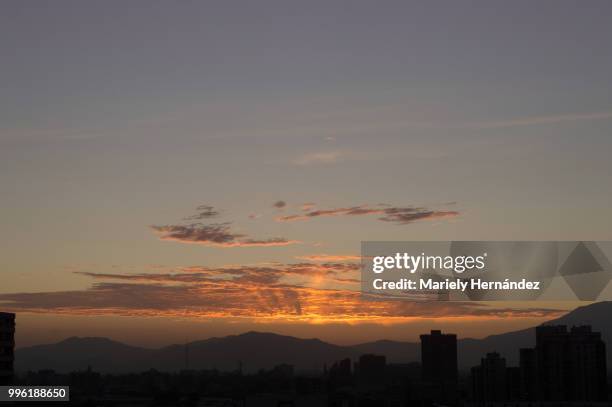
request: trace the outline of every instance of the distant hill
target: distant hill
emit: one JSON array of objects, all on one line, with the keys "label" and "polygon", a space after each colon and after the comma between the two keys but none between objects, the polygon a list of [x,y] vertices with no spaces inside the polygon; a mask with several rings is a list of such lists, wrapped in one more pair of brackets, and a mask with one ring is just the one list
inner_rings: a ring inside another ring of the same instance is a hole
[{"label": "distant hill", "polygon": [[103,372],[122,372],[133,371],[136,366],[139,371],[153,359],[156,351],[127,345],[104,338],[87,338],[71,337],[55,344],[43,345],[17,349],[15,357],[15,364],[18,371],[49,369],[65,372],[85,369],[89,366]]},{"label": "distant hill", "polygon": [[255,371],[262,368],[267,369],[282,363],[287,363],[306,370],[321,370],[325,363],[348,357],[354,357],[355,353],[352,349],[327,343],[316,339],[302,339],[269,333],[249,332],[244,334],[193,342],[187,345],[175,345],[159,349],[156,356],[163,363],[163,367],[184,368],[185,352],[189,352],[189,368],[216,368],[220,370],[237,370],[240,363],[244,371]]},{"label": "distant hill", "polygon": [[[464,339],[459,341],[458,345],[459,363],[460,367],[467,368],[479,363],[480,359],[486,352],[496,351],[506,358],[508,365],[518,365],[519,348],[535,346],[535,327],[491,336],[481,339]],[[591,325],[594,331],[602,332],[602,337],[607,345],[607,367],[612,369],[612,301],[606,301],[592,304],[578,308],[557,319],[546,322],[544,325],[565,325],[569,327],[581,325]]]},{"label": "distant hill", "polygon": [[[458,361],[460,369],[467,369],[480,363],[480,359],[488,352],[496,351],[506,358],[508,365],[518,365],[519,353],[519,348],[531,347],[535,346],[535,327],[491,336],[480,339],[465,338],[458,340]],[[594,331],[600,331],[607,344],[607,366],[612,369],[612,301],[596,303],[578,308],[557,319],[546,322],[544,325],[565,325],[569,327],[581,325],[591,325]],[[390,341],[379,341],[355,346],[354,349],[366,351],[371,353],[386,354],[389,361],[403,362],[420,360],[420,347],[419,343]]]},{"label": "distant hill", "polygon": [[49,369],[64,372],[87,369],[90,365],[95,371],[108,372],[130,372],[147,370],[152,368],[164,371],[177,371],[185,368],[187,363],[190,369],[216,369],[226,371],[237,370],[241,364],[244,371],[251,372],[261,369],[268,369],[283,363],[291,364],[302,370],[321,370],[325,364],[347,357],[353,358],[359,355],[352,349],[331,344],[315,339],[302,339],[268,333],[249,332],[243,334],[192,342],[186,345],[173,345],[157,349],[147,349],[130,346],[104,338],[70,338],[56,344],[33,346],[16,350],[15,366],[18,371]]},{"label": "distant hill", "polygon": [[[148,349],[130,346],[104,338],[69,338],[56,344],[42,345],[18,349],[16,353],[16,369],[20,371],[46,369],[64,371],[84,370],[89,366],[100,372],[124,372],[143,371],[152,368],[165,371],[175,371],[185,368],[187,359],[190,369],[203,369],[236,370],[241,364],[244,371],[250,372],[269,368],[282,363],[292,364],[299,370],[321,370],[324,365],[347,357],[356,360],[361,354],[372,353],[385,355],[390,363],[406,363],[420,360],[420,347],[419,343],[383,340],[351,346],[338,346],[315,339],[302,339],[270,333],[249,332],[244,334],[203,340],[183,345],[173,345],[157,349]],[[491,336],[481,339],[460,339],[458,343],[459,365],[462,370],[476,365],[486,352],[497,351],[507,359],[509,365],[518,365],[518,350],[523,347],[533,347],[535,340],[535,327]],[[591,325],[594,330],[601,332],[608,345],[608,366],[612,368],[612,302],[601,302],[578,308],[556,320],[550,321],[545,324],[582,325]]]}]

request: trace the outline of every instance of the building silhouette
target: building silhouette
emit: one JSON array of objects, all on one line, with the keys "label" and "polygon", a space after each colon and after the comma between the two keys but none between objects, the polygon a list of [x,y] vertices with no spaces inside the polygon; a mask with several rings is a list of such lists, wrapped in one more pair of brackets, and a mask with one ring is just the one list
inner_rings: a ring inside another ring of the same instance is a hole
[{"label": "building silhouette", "polygon": [[506,369],[506,360],[500,356],[498,352],[486,353],[486,357],[481,359],[481,365],[471,368],[472,380],[472,392],[474,400],[487,402],[492,401],[499,401],[508,400]]},{"label": "building silhouette", "polygon": [[516,366],[512,367],[506,367],[506,393],[507,399],[512,401],[516,401],[520,400],[521,390],[521,381],[520,368]]},{"label": "building silhouette", "polygon": [[386,357],[382,355],[364,354],[359,357],[359,361],[356,365],[356,373],[358,373],[359,378],[362,383],[366,382],[373,383],[379,383],[383,381],[385,377]]},{"label": "building silhouette", "polygon": [[0,385],[5,385],[12,382],[13,374],[14,352],[15,315],[16,314],[0,312]]},{"label": "building silhouette", "polygon": [[537,380],[538,376],[536,352],[534,348],[522,348],[519,352],[520,387],[519,400],[537,400],[539,397],[538,384]]},{"label": "building silhouette", "polygon": [[341,360],[334,363],[329,370],[329,377],[333,379],[341,379],[350,378],[352,373],[351,366],[351,360],[348,358],[346,358]]},{"label": "building silhouette", "polygon": [[560,325],[558,326],[542,326],[536,328],[535,362],[537,374],[538,399],[549,401],[600,401],[607,399],[607,389],[605,344],[599,332],[592,332],[590,326],[572,327],[569,332],[566,326]]},{"label": "building silhouette", "polygon": [[484,405],[492,405],[497,402],[531,402],[536,401],[549,403],[564,402],[601,402],[607,399],[606,357],[605,346],[600,333],[592,331],[590,326],[573,327],[568,331],[566,326],[543,326],[536,328],[536,348],[524,348],[519,351],[520,367],[507,367],[505,359],[495,352],[487,353],[479,365],[471,368],[471,392],[472,400]]},{"label": "building silhouette", "polygon": [[421,345],[422,381],[432,384],[435,388],[439,399],[449,400],[455,397],[457,388],[458,374],[457,349],[457,336],[454,334],[444,334],[439,330],[431,330],[430,334],[420,334]]}]

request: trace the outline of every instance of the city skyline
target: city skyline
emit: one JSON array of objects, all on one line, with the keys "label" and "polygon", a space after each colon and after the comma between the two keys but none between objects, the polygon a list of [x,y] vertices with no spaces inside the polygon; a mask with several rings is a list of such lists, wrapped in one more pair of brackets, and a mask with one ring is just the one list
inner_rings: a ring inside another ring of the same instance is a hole
[{"label": "city skyline", "polygon": [[[200,353],[191,358],[191,344],[171,347],[170,359],[174,362],[172,369],[153,363],[161,357],[146,355],[147,366],[127,364],[128,371],[99,371],[92,367],[91,350],[101,344],[78,342],[82,339],[74,338],[62,344],[63,351],[76,355],[77,369],[73,360],[63,359],[64,365],[56,371],[48,358],[44,369],[11,372],[13,351],[8,341],[12,336],[14,314],[0,314],[0,333],[8,333],[9,337],[2,336],[0,355],[5,355],[0,376],[0,384],[15,383],[22,385],[41,382],[71,384],[74,401],[97,399],[105,401],[111,388],[114,401],[123,400],[134,405],[150,405],[163,396],[174,402],[189,393],[189,403],[225,400],[226,405],[249,405],[262,398],[269,403],[294,403],[310,399],[309,405],[333,405],[358,401],[407,403],[435,401],[451,405],[462,405],[467,402],[476,405],[522,405],[521,403],[539,401],[577,405],[606,405],[609,395],[606,361],[606,345],[601,332],[594,331],[590,325],[573,326],[568,330],[566,325],[556,323],[531,329],[527,333],[535,338],[534,346],[528,348],[514,341],[511,350],[520,354],[518,366],[507,366],[506,359],[495,350],[487,349],[479,364],[471,367],[466,377],[465,367],[458,368],[459,353],[457,335],[434,330],[420,336],[420,364],[414,361],[400,363],[392,357],[359,348],[352,358],[337,352],[333,355],[326,351],[323,367],[316,363],[306,369],[293,364],[300,347],[312,349],[313,341],[295,342],[295,338],[284,338],[252,333],[242,336],[240,347],[262,346],[279,348],[279,339],[284,341],[284,356],[291,355],[288,360],[268,360],[264,355],[265,366],[251,366],[246,370],[238,353],[223,355],[236,358],[234,366],[226,357],[225,366],[217,367],[214,361],[209,369],[202,368],[202,362],[212,363]],[[593,317],[604,308],[609,308],[612,303],[601,303],[596,306],[583,308]],[[225,353],[219,339],[210,343],[216,354]],[[179,354],[184,354],[184,365],[180,365]],[[218,384],[211,392],[210,383]],[[130,348],[129,353],[134,354],[138,349]],[[116,359],[107,354],[106,361]],[[42,351],[48,356],[51,348]],[[15,356],[18,362],[23,351]],[[107,366],[116,366],[118,359]],[[102,347],[109,350],[109,342]]]},{"label": "city skyline", "polygon": [[[108,336],[127,343],[151,347],[256,330],[351,344],[379,339],[412,340],[432,328],[477,338],[536,325],[578,307],[582,302],[456,303],[364,302],[359,293],[359,247],[362,240],[611,240],[612,174],[611,150],[612,108],[609,2],[593,0],[587,8],[568,1],[451,3],[447,2],[311,2],[301,5],[267,0],[259,4],[134,2],[83,3],[66,1],[45,5],[27,1],[8,1],[0,18],[0,47],[4,54],[0,78],[0,178],[2,209],[0,310],[18,313],[17,346],[54,342],[72,336]],[[612,299],[612,284],[603,289]]]}]

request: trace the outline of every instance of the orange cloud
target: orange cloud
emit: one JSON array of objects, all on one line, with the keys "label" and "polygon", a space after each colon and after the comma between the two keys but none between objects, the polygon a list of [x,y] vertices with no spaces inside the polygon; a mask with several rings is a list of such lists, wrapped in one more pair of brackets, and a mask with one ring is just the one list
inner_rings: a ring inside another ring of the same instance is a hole
[{"label": "orange cloud", "polygon": [[333,280],[342,275],[353,274],[356,278],[360,268],[360,264],[334,263],[315,264],[311,263],[293,263],[291,264],[256,265],[248,265],[217,267],[194,266],[180,268],[176,273],[164,273],[116,274],[81,272],[75,272],[75,274],[85,275],[96,279],[111,280],[147,281],[169,283],[212,283],[220,281],[230,281],[243,283],[264,284],[276,284],[287,278],[299,279],[307,281],[315,277],[324,277]]},{"label": "orange cloud", "polygon": [[297,256],[295,257],[298,259],[317,262],[343,262],[360,261],[361,257],[358,255],[340,255],[318,254],[311,255]]},{"label": "orange cloud", "polygon": [[103,281],[94,284],[88,289],[67,291],[0,294],[0,302],[6,310],[28,312],[78,314],[173,316],[215,318],[247,318],[254,320],[302,321],[315,323],[338,322],[404,322],[409,319],[422,318],[477,318],[538,317],[557,315],[562,311],[542,308],[522,309],[494,307],[481,303],[459,302],[414,302],[369,296],[353,290],[312,287],[288,282],[295,276],[323,276],[325,281],[346,280],[352,283],[358,280],[346,276],[355,270],[350,265],[298,263],[294,264],[258,267],[242,266],[224,268],[190,267],[175,273],[109,274],[97,273],[79,273]]},{"label": "orange cloud", "polygon": [[311,211],[316,205],[316,204],[312,202],[302,203],[301,210],[304,211]]}]

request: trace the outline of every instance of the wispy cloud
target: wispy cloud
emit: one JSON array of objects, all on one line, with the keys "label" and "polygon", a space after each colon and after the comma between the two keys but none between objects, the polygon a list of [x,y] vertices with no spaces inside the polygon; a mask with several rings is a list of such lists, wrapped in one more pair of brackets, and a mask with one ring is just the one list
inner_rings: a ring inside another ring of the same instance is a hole
[{"label": "wispy cloud", "polygon": [[[298,243],[298,241],[280,237],[262,238],[253,238],[243,233],[239,233],[232,231],[231,222],[227,222],[207,224],[199,222],[183,223],[150,226],[153,231],[158,234],[161,240],[228,248],[235,247],[266,247],[285,246]],[[201,205],[196,208],[197,214],[182,219],[185,221],[202,220],[217,217],[221,212],[209,205]],[[277,201],[274,206],[282,209],[287,205],[284,201]],[[253,214],[248,217],[254,219],[258,216]]]},{"label": "wispy cloud", "polygon": [[306,213],[280,216],[276,218],[277,221],[282,222],[303,221],[319,217],[346,216],[383,215],[377,220],[388,222],[393,222],[399,224],[408,224],[420,220],[431,220],[435,219],[455,217],[460,215],[459,211],[434,210],[421,207],[395,207],[384,204],[379,204],[374,206],[364,205],[307,211]]},{"label": "wispy cloud", "polygon": [[347,274],[357,276],[360,269],[360,264],[352,264],[327,262],[323,264],[301,262],[297,263],[283,264],[278,263],[262,265],[246,265],[219,267],[191,266],[181,268],[172,273],[111,274],[105,273],[75,272],[75,274],[85,275],[96,279],[142,281],[174,283],[209,283],[217,281],[230,281],[243,283],[266,284],[287,283],[283,279],[292,278],[295,282],[296,278],[307,282],[315,278],[324,277],[331,279]]},{"label": "wispy cloud", "polygon": [[175,241],[185,243],[190,243],[221,247],[262,247],[285,246],[298,243],[298,241],[277,237],[262,239],[254,239],[242,234],[232,232],[230,226],[232,224],[228,223],[210,224],[195,223],[187,225],[154,225],[150,227],[159,234],[161,240]]},{"label": "wispy cloud", "polygon": [[200,205],[195,209],[199,212],[194,215],[184,218],[184,220],[200,220],[212,218],[216,217],[221,213],[212,206],[208,205]]},{"label": "wispy cloud", "polygon": [[299,320],[309,322],[351,322],[372,321],[399,322],[416,318],[492,318],[557,316],[560,310],[542,308],[520,309],[490,306],[486,304],[465,302],[414,302],[380,299],[371,301],[358,291],[346,289],[328,289],[292,283],[283,280],[295,276],[307,276],[319,274],[331,279],[353,283],[357,280],[349,275],[355,270],[348,270],[347,266],[302,264],[280,265],[269,267],[244,266],[223,268],[194,267],[183,269],[176,273],[124,274],[80,273],[102,282],[94,283],[89,289],[52,292],[29,292],[0,294],[0,303],[5,309],[15,311],[63,314],[175,316],[213,318],[247,318],[255,320]]},{"label": "wispy cloud", "polygon": [[442,211],[426,210],[422,208],[387,208],[384,212],[384,216],[379,218],[379,220],[387,222],[393,222],[399,224],[408,224],[420,220],[431,220],[443,218],[450,218],[458,216],[460,212],[454,211]]},{"label": "wispy cloud", "polygon": [[319,152],[306,154],[301,156],[294,160],[294,164],[303,166],[319,164],[330,164],[335,163],[346,157],[346,154],[338,151],[328,151],[326,152]]},{"label": "wispy cloud", "polygon": [[361,257],[358,255],[341,255],[319,254],[315,254],[311,255],[296,256],[297,259],[318,262],[345,262],[360,261]]},{"label": "wispy cloud", "polygon": [[316,204],[312,202],[306,202],[301,205],[301,210],[304,211],[310,211],[315,208]]},{"label": "wispy cloud", "polygon": [[511,119],[507,120],[489,121],[474,122],[466,124],[464,127],[490,128],[497,128],[510,127],[555,124],[565,122],[610,119],[612,118],[612,111],[606,112],[579,113],[571,114],[539,116],[535,116]]}]

